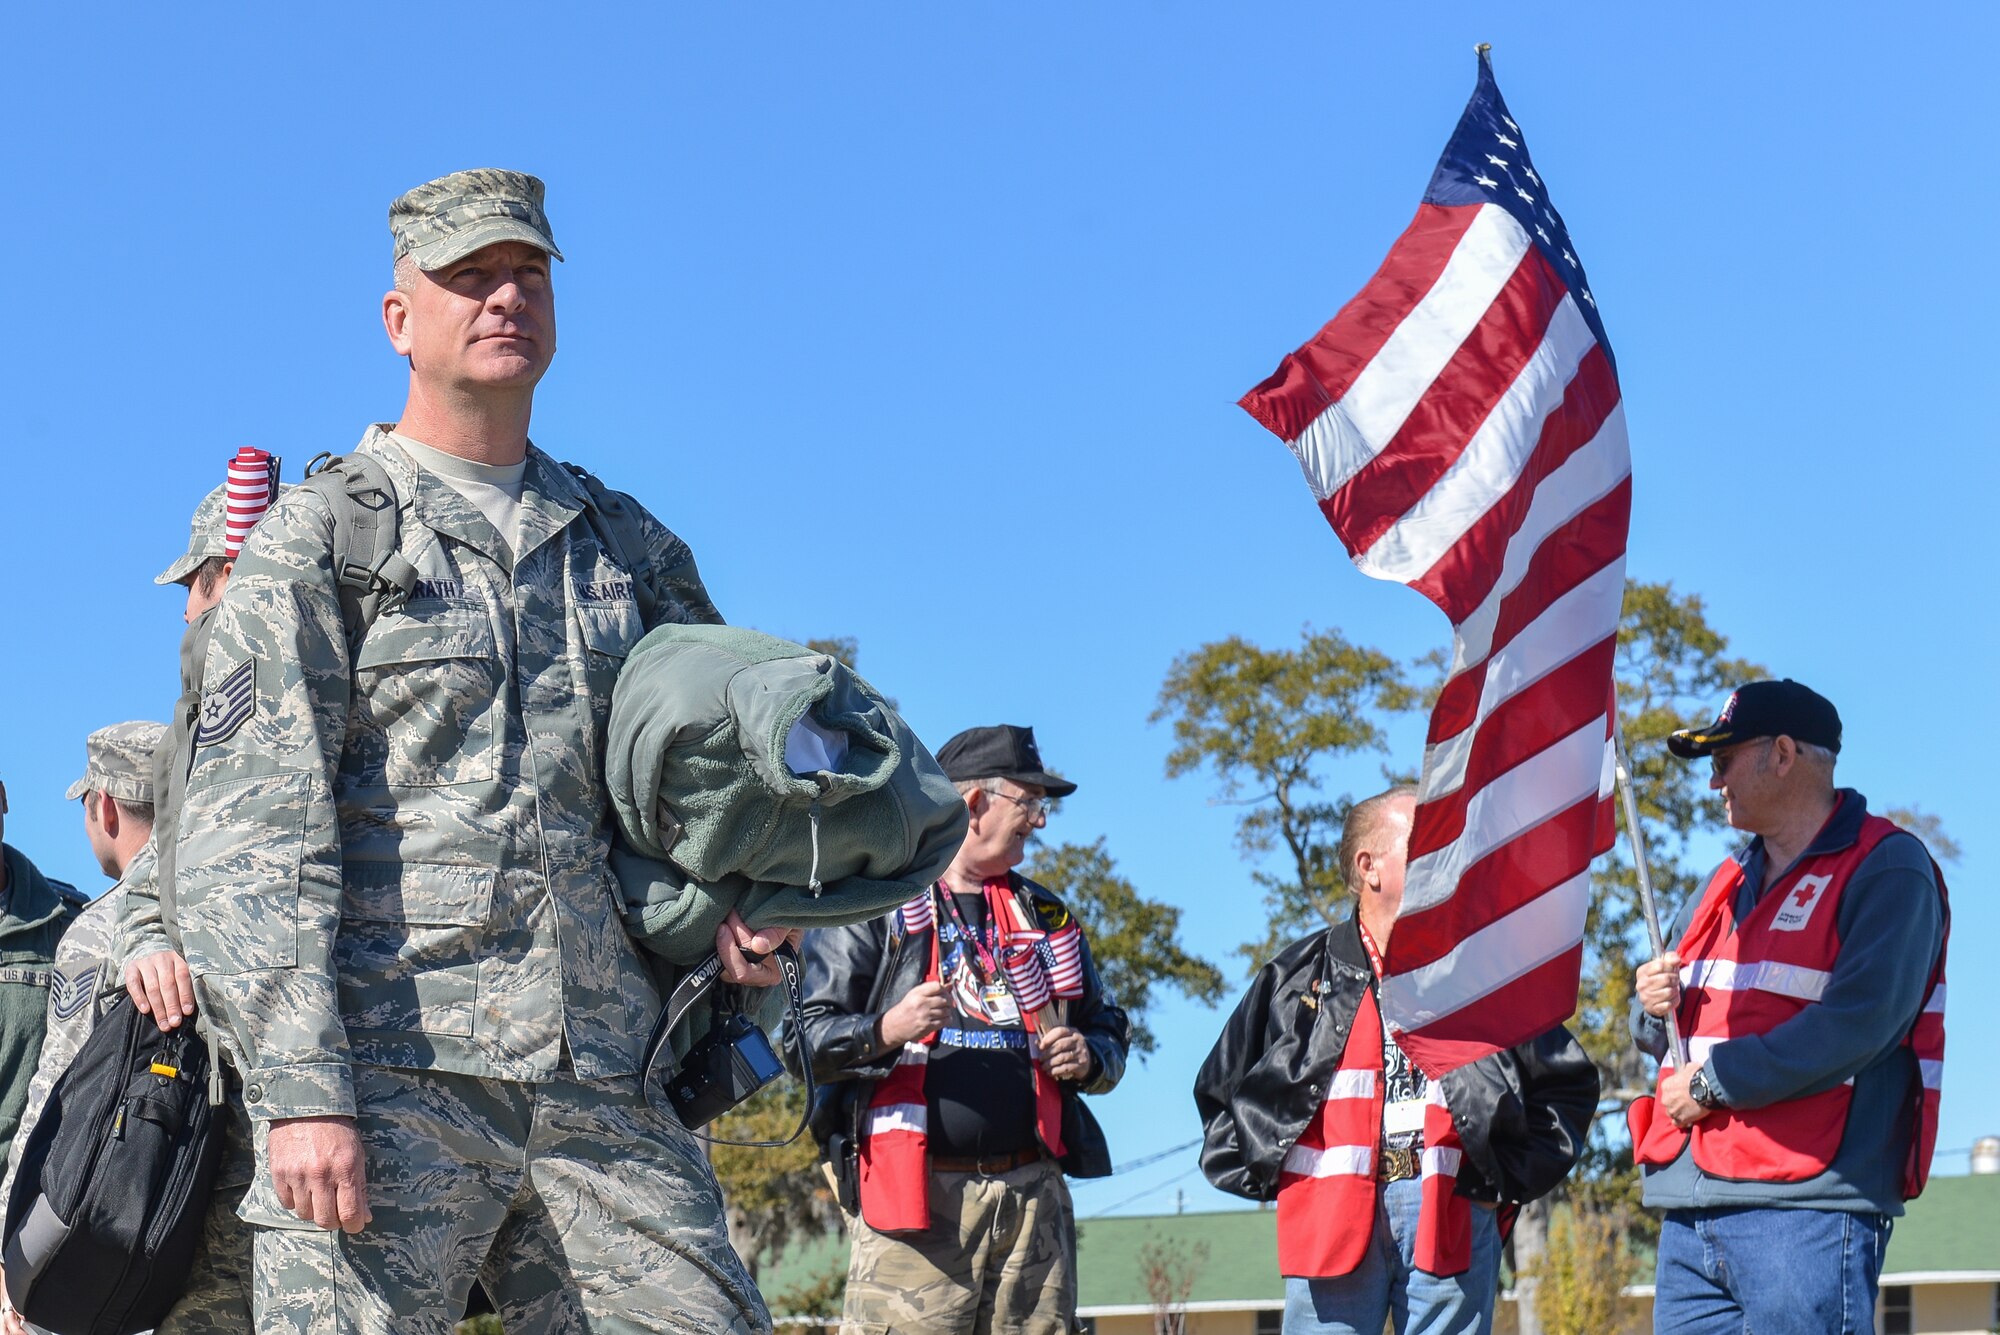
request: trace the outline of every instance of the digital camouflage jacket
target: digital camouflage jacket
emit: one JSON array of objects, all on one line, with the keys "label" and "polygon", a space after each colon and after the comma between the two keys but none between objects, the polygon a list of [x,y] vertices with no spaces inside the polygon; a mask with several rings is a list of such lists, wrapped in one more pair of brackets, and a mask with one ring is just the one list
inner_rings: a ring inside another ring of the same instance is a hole
[{"label": "digital camouflage jacket", "polygon": [[624,930],[609,869],[603,762],[611,689],[626,654],[644,632],[634,579],[650,578],[660,621],[719,622],[686,544],[647,515],[647,574],[622,568],[589,520],[583,483],[532,445],[523,484],[518,557],[472,501],[421,468],[375,426],[358,447],[383,461],[400,492],[399,551],[420,573],[408,605],[380,615],[350,657],[331,566],[332,514],[309,487],[284,494],[243,547],[214,627],[177,851],[176,908],[185,956],[223,1010],[253,1119],[353,1114],[352,1062],[522,1080],[550,1079],[564,1062],[583,1080],[633,1073],[659,1000],[653,976]]}]

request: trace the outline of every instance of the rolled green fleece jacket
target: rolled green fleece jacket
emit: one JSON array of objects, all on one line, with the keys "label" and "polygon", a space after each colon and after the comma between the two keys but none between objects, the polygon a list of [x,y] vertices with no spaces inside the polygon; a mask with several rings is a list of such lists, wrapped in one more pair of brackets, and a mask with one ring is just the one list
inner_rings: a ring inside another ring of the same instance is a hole
[{"label": "rolled green fleece jacket", "polygon": [[[636,938],[672,963],[692,966],[712,950],[715,928],[733,907],[751,926],[838,926],[872,919],[916,896],[942,874],[966,834],[965,805],[930,753],[876,690],[832,657],[753,630],[719,625],[666,625],[646,635],[630,654],[613,691],[605,774],[623,847],[614,846],[611,863],[623,893],[626,923]],[[845,742],[829,765],[798,773],[786,761],[795,728],[808,716],[820,737]]]}]

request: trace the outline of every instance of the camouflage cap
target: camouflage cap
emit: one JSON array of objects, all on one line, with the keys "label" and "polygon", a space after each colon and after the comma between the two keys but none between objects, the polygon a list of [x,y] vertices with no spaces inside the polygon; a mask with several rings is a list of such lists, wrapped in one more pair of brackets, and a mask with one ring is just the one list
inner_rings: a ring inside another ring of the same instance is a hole
[{"label": "camouflage cap", "polygon": [[110,725],[90,733],[86,741],[86,771],[65,793],[66,800],[74,800],[93,790],[130,802],[150,804],[154,802],[153,754],[168,732],[164,724],[148,721],[134,721]]},{"label": "camouflage cap", "polygon": [[561,261],[543,207],[545,184],[533,175],[497,169],[473,169],[454,173],[412,188],[391,203],[388,219],[394,241],[393,260],[409,254],[421,270],[433,271],[489,245],[504,241],[525,241]]},{"label": "camouflage cap", "polygon": [[208,557],[226,555],[226,484],[215,487],[202,501],[193,514],[188,550],[154,579],[157,585],[175,584],[187,580]]}]

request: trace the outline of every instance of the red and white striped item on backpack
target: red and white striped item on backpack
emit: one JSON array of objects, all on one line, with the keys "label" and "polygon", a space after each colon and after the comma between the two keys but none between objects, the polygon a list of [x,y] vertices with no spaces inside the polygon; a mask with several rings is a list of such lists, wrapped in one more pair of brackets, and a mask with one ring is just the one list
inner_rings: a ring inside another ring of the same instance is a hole
[{"label": "red and white striped item on backpack", "polygon": [[240,448],[228,465],[226,491],[225,558],[233,561],[239,554],[244,541],[275,499],[276,483],[273,456],[267,451],[248,446]]}]

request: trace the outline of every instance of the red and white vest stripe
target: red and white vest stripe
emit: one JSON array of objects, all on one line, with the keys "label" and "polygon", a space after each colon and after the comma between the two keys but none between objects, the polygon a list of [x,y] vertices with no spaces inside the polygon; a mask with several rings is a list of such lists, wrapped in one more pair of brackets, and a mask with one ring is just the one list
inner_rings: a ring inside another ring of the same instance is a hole
[{"label": "red and white vest stripe", "polygon": [[[1324,1102],[1286,1157],[1280,1171],[1277,1200],[1279,1269],[1287,1277],[1328,1278],[1351,1274],[1367,1253],[1376,1217],[1377,1159],[1381,1142],[1384,1099],[1382,1027],[1372,987],[1365,991]],[[1472,1203],[1454,1192],[1464,1151],[1438,1081],[1432,1081],[1424,1119],[1419,1232],[1414,1259],[1418,1268],[1441,1277],[1460,1274],[1470,1267]]]},{"label": "red and white vest stripe", "polygon": [[[1680,942],[1682,998],[1677,1020],[1687,1040],[1690,1063],[1700,1065],[1715,1046],[1732,1038],[1768,1032],[1821,999],[1841,951],[1837,917],[1843,893],[1862,862],[1897,827],[1884,818],[1868,815],[1851,846],[1804,859],[1767,891],[1743,923],[1734,921],[1734,902],[1744,874],[1736,860],[1727,860],[1712,878]],[[1718,1109],[1691,1128],[1694,1162],[1708,1175],[1735,1180],[1797,1182],[1826,1172],[1840,1149],[1853,1092],[1852,1079],[1830,1089],[1754,1109]],[[1923,1188],[1934,1143],[1943,1057],[1944,951],[1941,947],[1922,1010],[1905,1040],[1921,1070],[1920,1102],[1905,1170],[1904,1197],[1914,1197]],[[1678,1157],[1690,1136],[1654,1111],[1654,1099],[1637,1100],[1631,1114],[1636,1156],[1644,1165],[1663,1166]],[[1944,879],[1933,866],[1941,899],[1946,895]],[[1673,1070],[1670,1060],[1661,1065],[1662,1080]]]}]

